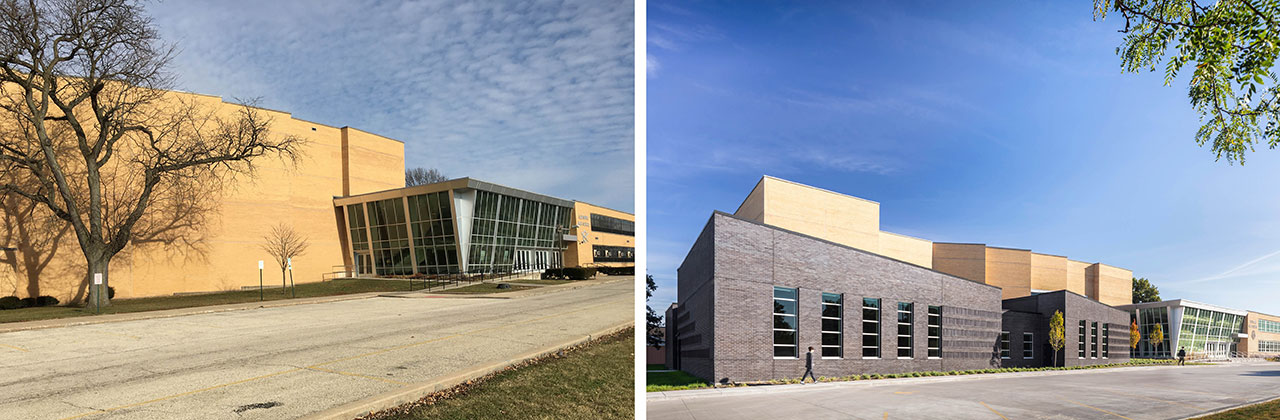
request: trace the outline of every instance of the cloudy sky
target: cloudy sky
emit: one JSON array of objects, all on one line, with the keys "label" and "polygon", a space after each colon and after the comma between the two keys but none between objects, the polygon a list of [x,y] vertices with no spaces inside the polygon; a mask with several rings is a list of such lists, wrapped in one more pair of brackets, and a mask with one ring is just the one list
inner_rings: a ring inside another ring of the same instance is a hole
[{"label": "cloudy sky", "polygon": [[586,201],[625,211],[633,211],[634,89],[634,6],[630,1],[596,0],[471,2],[408,2],[356,0],[228,1],[163,1],[149,9],[166,40],[177,43],[181,51],[173,69],[183,90],[232,98],[260,98],[264,107],[291,112],[295,117],[336,126],[347,125],[406,142],[406,166],[436,167],[451,177],[471,177],[559,197]]},{"label": "cloudy sky", "polygon": [[1156,283],[1165,299],[1183,298],[1280,315],[1280,151],[1261,147],[1241,166],[1215,161],[1213,152],[1194,143],[1199,118],[1188,104],[1185,78],[1163,87],[1162,74],[1122,74],[1115,48],[1119,45],[1121,20],[1093,21],[1090,2],[806,2],[747,7],[731,2],[648,2],[648,137],[649,269],[661,286],[651,305],[662,310],[675,296],[675,271],[713,210],[734,211],[763,173],[880,202],[882,229],[938,241],[973,242],[1032,250],[1123,267]]}]

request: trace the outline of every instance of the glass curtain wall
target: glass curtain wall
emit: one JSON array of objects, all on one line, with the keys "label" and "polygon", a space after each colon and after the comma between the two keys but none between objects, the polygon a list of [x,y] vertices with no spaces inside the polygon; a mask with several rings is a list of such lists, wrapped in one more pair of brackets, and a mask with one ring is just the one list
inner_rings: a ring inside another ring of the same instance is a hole
[{"label": "glass curtain wall", "polygon": [[[1138,320],[1140,336],[1140,341],[1137,348],[1132,350],[1132,357],[1139,358],[1171,358],[1171,331],[1169,323],[1169,307],[1156,307],[1138,309]],[[1156,325],[1160,325],[1164,339],[1157,344],[1151,340]]]},{"label": "glass curtain wall", "polygon": [[1177,345],[1180,348],[1185,347],[1188,352],[1206,353],[1214,356],[1225,357],[1236,340],[1234,336],[1241,330],[1242,316],[1214,311],[1190,307],[1185,307],[1183,314],[1182,323]]},{"label": "glass curtain wall", "polygon": [[471,247],[468,260],[468,271],[472,273],[499,273],[562,266],[562,251],[558,243],[558,235],[568,231],[570,208],[484,191],[477,191],[472,224]]},{"label": "glass curtain wall", "polygon": [[407,197],[409,210],[409,219],[413,236],[413,245],[417,263],[417,272],[423,274],[450,274],[458,272],[458,257],[451,210],[451,199],[448,191],[444,191]]},{"label": "glass curtain wall", "polygon": [[413,274],[413,266],[409,248],[410,243],[406,224],[404,202],[400,197],[383,200],[368,202],[369,230],[371,238],[372,254],[375,261],[376,275],[406,275]]}]

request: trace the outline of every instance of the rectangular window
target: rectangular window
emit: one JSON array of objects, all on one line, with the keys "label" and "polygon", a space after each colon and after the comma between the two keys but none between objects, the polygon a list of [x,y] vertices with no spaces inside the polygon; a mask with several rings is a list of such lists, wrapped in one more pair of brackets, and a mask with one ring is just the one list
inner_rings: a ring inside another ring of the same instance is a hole
[{"label": "rectangular window", "polygon": [[1090,358],[1096,359],[1098,355],[1098,322],[1092,322],[1091,325],[1090,340],[1092,344],[1090,354]]},{"label": "rectangular window", "polygon": [[842,358],[842,295],[834,293],[822,293],[822,312],[821,316],[822,328],[822,357]]},{"label": "rectangular window", "polygon": [[880,299],[863,298],[863,311],[862,322],[863,326],[862,341],[862,354],[863,358],[880,358]]},{"label": "rectangular window", "polygon": [[634,221],[626,220],[598,214],[590,213],[591,230],[595,232],[605,232],[628,236],[634,236]]},{"label": "rectangular window", "polygon": [[1280,353],[1280,341],[1259,341],[1258,351],[1265,353]]},{"label": "rectangular window", "polygon": [[1259,330],[1263,332],[1272,333],[1280,333],[1280,322],[1273,321],[1269,320],[1259,319]]},{"label": "rectangular window", "polygon": [[928,358],[941,358],[941,342],[940,338],[941,320],[941,310],[939,306],[928,306],[928,337]]},{"label": "rectangular window", "polygon": [[1001,359],[1010,359],[1010,351],[1009,332],[1005,331],[1002,331],[1000,340],[1000,355]]},{"label": "rectangular window", "polygon": [[797,333],[798,328],[797,317],[797,289],[779,287],[775,286],[773,303],[774,337],[774,358],[798,358],[797,345],[798,340]]},{"label": "rectangular window", "polygon": [[1086,321],[1084,320],[1079,321],[1078,336],[1078,358],[1083,359],[1086,357],[1086,348],[1087,344],[1086,335]]},{"label": "rectangular window", "polygon": [[897,306],[897,354],[898,358],[913,358],[913,322],[914,318],[913,311],[913,303],[899,302]]},{"label": "rectangular window", "polygon": [[1032,359],[1034,356],[1034,334],[1030,332],[1023,332],[1023,359]]},{"label": "rectangular window", "polygon": [[1105,359],[1109,358],[1109,344],[1110,346],[1109,337],[1109,324],[1103,324],[1102,343],[1102,357]]}]

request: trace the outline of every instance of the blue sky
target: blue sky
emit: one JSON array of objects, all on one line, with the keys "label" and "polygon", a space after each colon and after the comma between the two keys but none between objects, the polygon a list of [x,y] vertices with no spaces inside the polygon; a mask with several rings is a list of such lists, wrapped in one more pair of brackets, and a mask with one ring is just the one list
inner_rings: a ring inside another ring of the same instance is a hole
[{"label": "blue sky", "polygon": [[626,0],[584,0],[497,2],[408,2],[361,0],[319,1],[308,0],[234,1],[174,1],[154,3],[150,10],[164,38],[182,48],[173,69],[182,90],[233,98],[261,98],[261,106],[291,112],[295,117],[336,126],[347,125],[406,142],[406,166],[436,167],[453,178],[466,176],[569,199],[578,199],[630,212],[634,206],[634,5]]},{"label": "blue sky", "polygon": [[751,8],[735,2],[649,2],[647,17],[648,270],[660,283],[651,305],[662,311],[675,296],[675,271],[713,210],[734,211],[763,173],[880,202],[882,229],[938,241],[973,242],[1032,250],[1123,267],[1156,283],[1165,299],[1181,298],[1280,315],[1280,198],[1273,180],[1280,179],[1280,152],[1261,147],[1242,165],[1229,165],[1192,139],[1199,120],[1188,104],[1185,79],[1163,87],[1163,74],[1122,74],[1116,53],[1122,20],[1093,21],[1090,2],[846,2],[760,3]]}]

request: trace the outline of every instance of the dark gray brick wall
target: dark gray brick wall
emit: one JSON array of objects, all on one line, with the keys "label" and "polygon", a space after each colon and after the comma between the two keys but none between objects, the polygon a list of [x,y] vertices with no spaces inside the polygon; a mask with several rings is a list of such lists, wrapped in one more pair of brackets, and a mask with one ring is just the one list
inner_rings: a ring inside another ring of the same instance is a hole
[{"label": "dark gray brick wall", "polygon": [[[714,378],[713,360],[716,350],[713,346],[715,337],[714,314],[716,303],[715,289],[713,280],[715,253],[714,234],[716,228],[710,219],[677,271],[678,277],[678,307],[675,313],[676,345],[679,349],[676,355],[680,369],[695,376],[709,380]],[[668,328],[673,324],[668,320]]]},{"label": "dark gray brick wall", "polygon": [[[1000,289],[810,237],[717,213],[712,219],[714,238],[714,293],[717,304],[714,313],[714,379],[718,381],[748,381],[799,377],[803,372],[803,358],[774,359],[772,344],[772,291],[774,286],[799,288],[799,351],[813,345],[820,357],[821,340],[820,297],[823,292],[844,294],[843,358],[815,360],[815,373],[821,376],[983,368],[991,366],[993,345],[998,341],[1000,314]],[[862,298],[881,298],[881,358],[862,359]],[[914,303],[912,358],[897,358],[897,302]],[[927,358],[927,309],[928,305],[943,306],[943,358]]]},{"label": "dark gray brick wall", "polygon": [[[1059,354],[1058,366],[1079,366],[1128,362],[1128,316],[1125,312],[1077,294],[1065,291],[1058,291],[1037,295],[1005,300],[1002,306],[1007,310],[1004,316],[1004,328],[1010,332],[1013,341],[1019,341],[1023,331],[1034,331],[1036,336],[1038,354],[1035,363],[1022,360],[1018,357],[1005,361],[1004,365],[1017,367],[1036,366],[1050,366],[1054,364],[1048,342],[1048,322],[1055,311],[1063,311],[1065,335],[1063,350]],[[1104,325],[1110,325],[1110,353],[1108,358],[1103,358],[1103,348],[1099,346],[1097,358],[1089,356],[1092,347],[1091,330],[1093,322],[1099,322],[1098,341],[1102,340]],[[1085,355],[1083,359],[1079,357],[1080,320],[1085,320]]]}]

